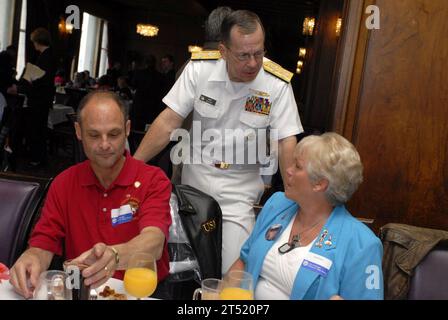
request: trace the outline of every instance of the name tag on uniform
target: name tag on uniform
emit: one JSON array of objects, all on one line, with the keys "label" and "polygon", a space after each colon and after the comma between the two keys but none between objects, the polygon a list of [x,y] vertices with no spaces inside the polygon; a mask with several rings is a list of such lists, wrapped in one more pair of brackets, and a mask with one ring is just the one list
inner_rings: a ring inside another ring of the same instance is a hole
[{"label": "name tag on uniform", "polygon": [[133,215],[131,207],[128,203],[127,205],[124,205],[117,209],[113,209],[111,210],[111,214],[112,226],[116,226],[121,224],[126,223],[132,220],[132,215]]},{"label": "name tag on uniform", "polygon": [[199,99],[200,99],[200,101],[204,102],[213,106],[215,106],[217,101],[216,100],[211,98],[204,95],[201,95]]},{"label": "name tag on uniform", "polygon": [[301,267],[316,272],[324,277],[326,277],[332,265],[332,261],[327,258],[317,254],[310,252],[309,252],[306,257],[303,261]]}]

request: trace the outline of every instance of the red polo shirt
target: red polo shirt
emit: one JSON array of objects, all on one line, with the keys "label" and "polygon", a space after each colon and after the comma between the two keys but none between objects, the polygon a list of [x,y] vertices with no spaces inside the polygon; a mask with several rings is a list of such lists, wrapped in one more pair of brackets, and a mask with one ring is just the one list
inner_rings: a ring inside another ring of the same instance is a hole
[{"label": "red polo shirt", "polygon": [[[58,255],[63,254],[63,244],[65,244],[65,259],[72,259],[77,257],[82,253],[92,248],[97,242],[103,242],[109,245],[120,244],[128,241],[138,235],[143,228],[151,226],[159,228],[164,234],[166,239],[162,256],[157,265],[159,281],[165,278],[169,271],[169,257],[167,247],[167,242],[171,220],[169,203],[171,192],[171,183],[160,168],[150,166],[133,158],[126,151],[126,161],[119,175],[107,190],[102,187],[91,168],[89,160],[69,168],[56,177],[51,185],[42,210],[42,214],[34,229],[29,241],[29,245],[53,252]],[[111,210],[116,209],[129,203],[136,210],[132,216],[132,221],[112,226]],[[118,271],[114,276],[118,278],[123,278],[123,272]]]}]

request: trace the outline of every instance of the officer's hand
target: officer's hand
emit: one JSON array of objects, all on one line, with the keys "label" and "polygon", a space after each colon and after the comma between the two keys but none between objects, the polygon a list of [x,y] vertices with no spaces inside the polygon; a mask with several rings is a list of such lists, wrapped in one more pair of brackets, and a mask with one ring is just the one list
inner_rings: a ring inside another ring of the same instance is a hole
[{"label": "officer's hand", "polygon": [[16,292],[28,299],[32,297],[34,289],[37,285],[40,274],[43,272],[41,263],[38,255],[33,252],[31,248],[23,253],[13,266],[10,271],[10,283],[14,288]]}]

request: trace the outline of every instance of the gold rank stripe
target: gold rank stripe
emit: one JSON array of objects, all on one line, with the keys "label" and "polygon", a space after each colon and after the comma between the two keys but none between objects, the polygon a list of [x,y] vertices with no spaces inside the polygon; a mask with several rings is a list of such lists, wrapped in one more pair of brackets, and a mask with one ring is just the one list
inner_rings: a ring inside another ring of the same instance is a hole
[{"label": "gold rank stripe", "polygon": [[293,73],[281,67],[281,66],[274,62],[270,60],[267,60],[263,62],[263,66],[264,70],[270,73],[284,81],[288,83],[290,82],[293,76]]},{"label": "gold rank stripe", "polygon": [[221,58],[221,54],[220,53],[218,50],[205,50],[207,51],[193,52],[191,56],[191,60],[217,60]]}]

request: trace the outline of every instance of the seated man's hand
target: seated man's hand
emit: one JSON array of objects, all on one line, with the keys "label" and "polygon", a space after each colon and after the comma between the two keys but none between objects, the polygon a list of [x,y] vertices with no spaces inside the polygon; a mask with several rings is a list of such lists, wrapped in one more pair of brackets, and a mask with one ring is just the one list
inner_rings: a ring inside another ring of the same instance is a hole
[{"label": "seated man's hand", "polygon": [[337,295],[333,295],[329,300],[344,300],[341,296]]},{"label": "seated man's hand", "polygon": [[34,248],[33,248],[24,252],[16,262],[10,271],[10,283],[14,288],[16,292],[28,299],[32,297],[35,286],[36,287],[40,275],[44,270],[38,254],[37,255]]},{"label": "seated man's hand", "polygon": [[98,243],[93,246],[93,248],[83,253],[78,257],[72,260],[73,262],[86,264],[90,266],[83,270],[82,274],[85,279],[85,285],[89,285],[93,288],[99,287],[107,281],[114,273],[117,267],[115,261],[115,255],[112,249],[103,243]]}]

